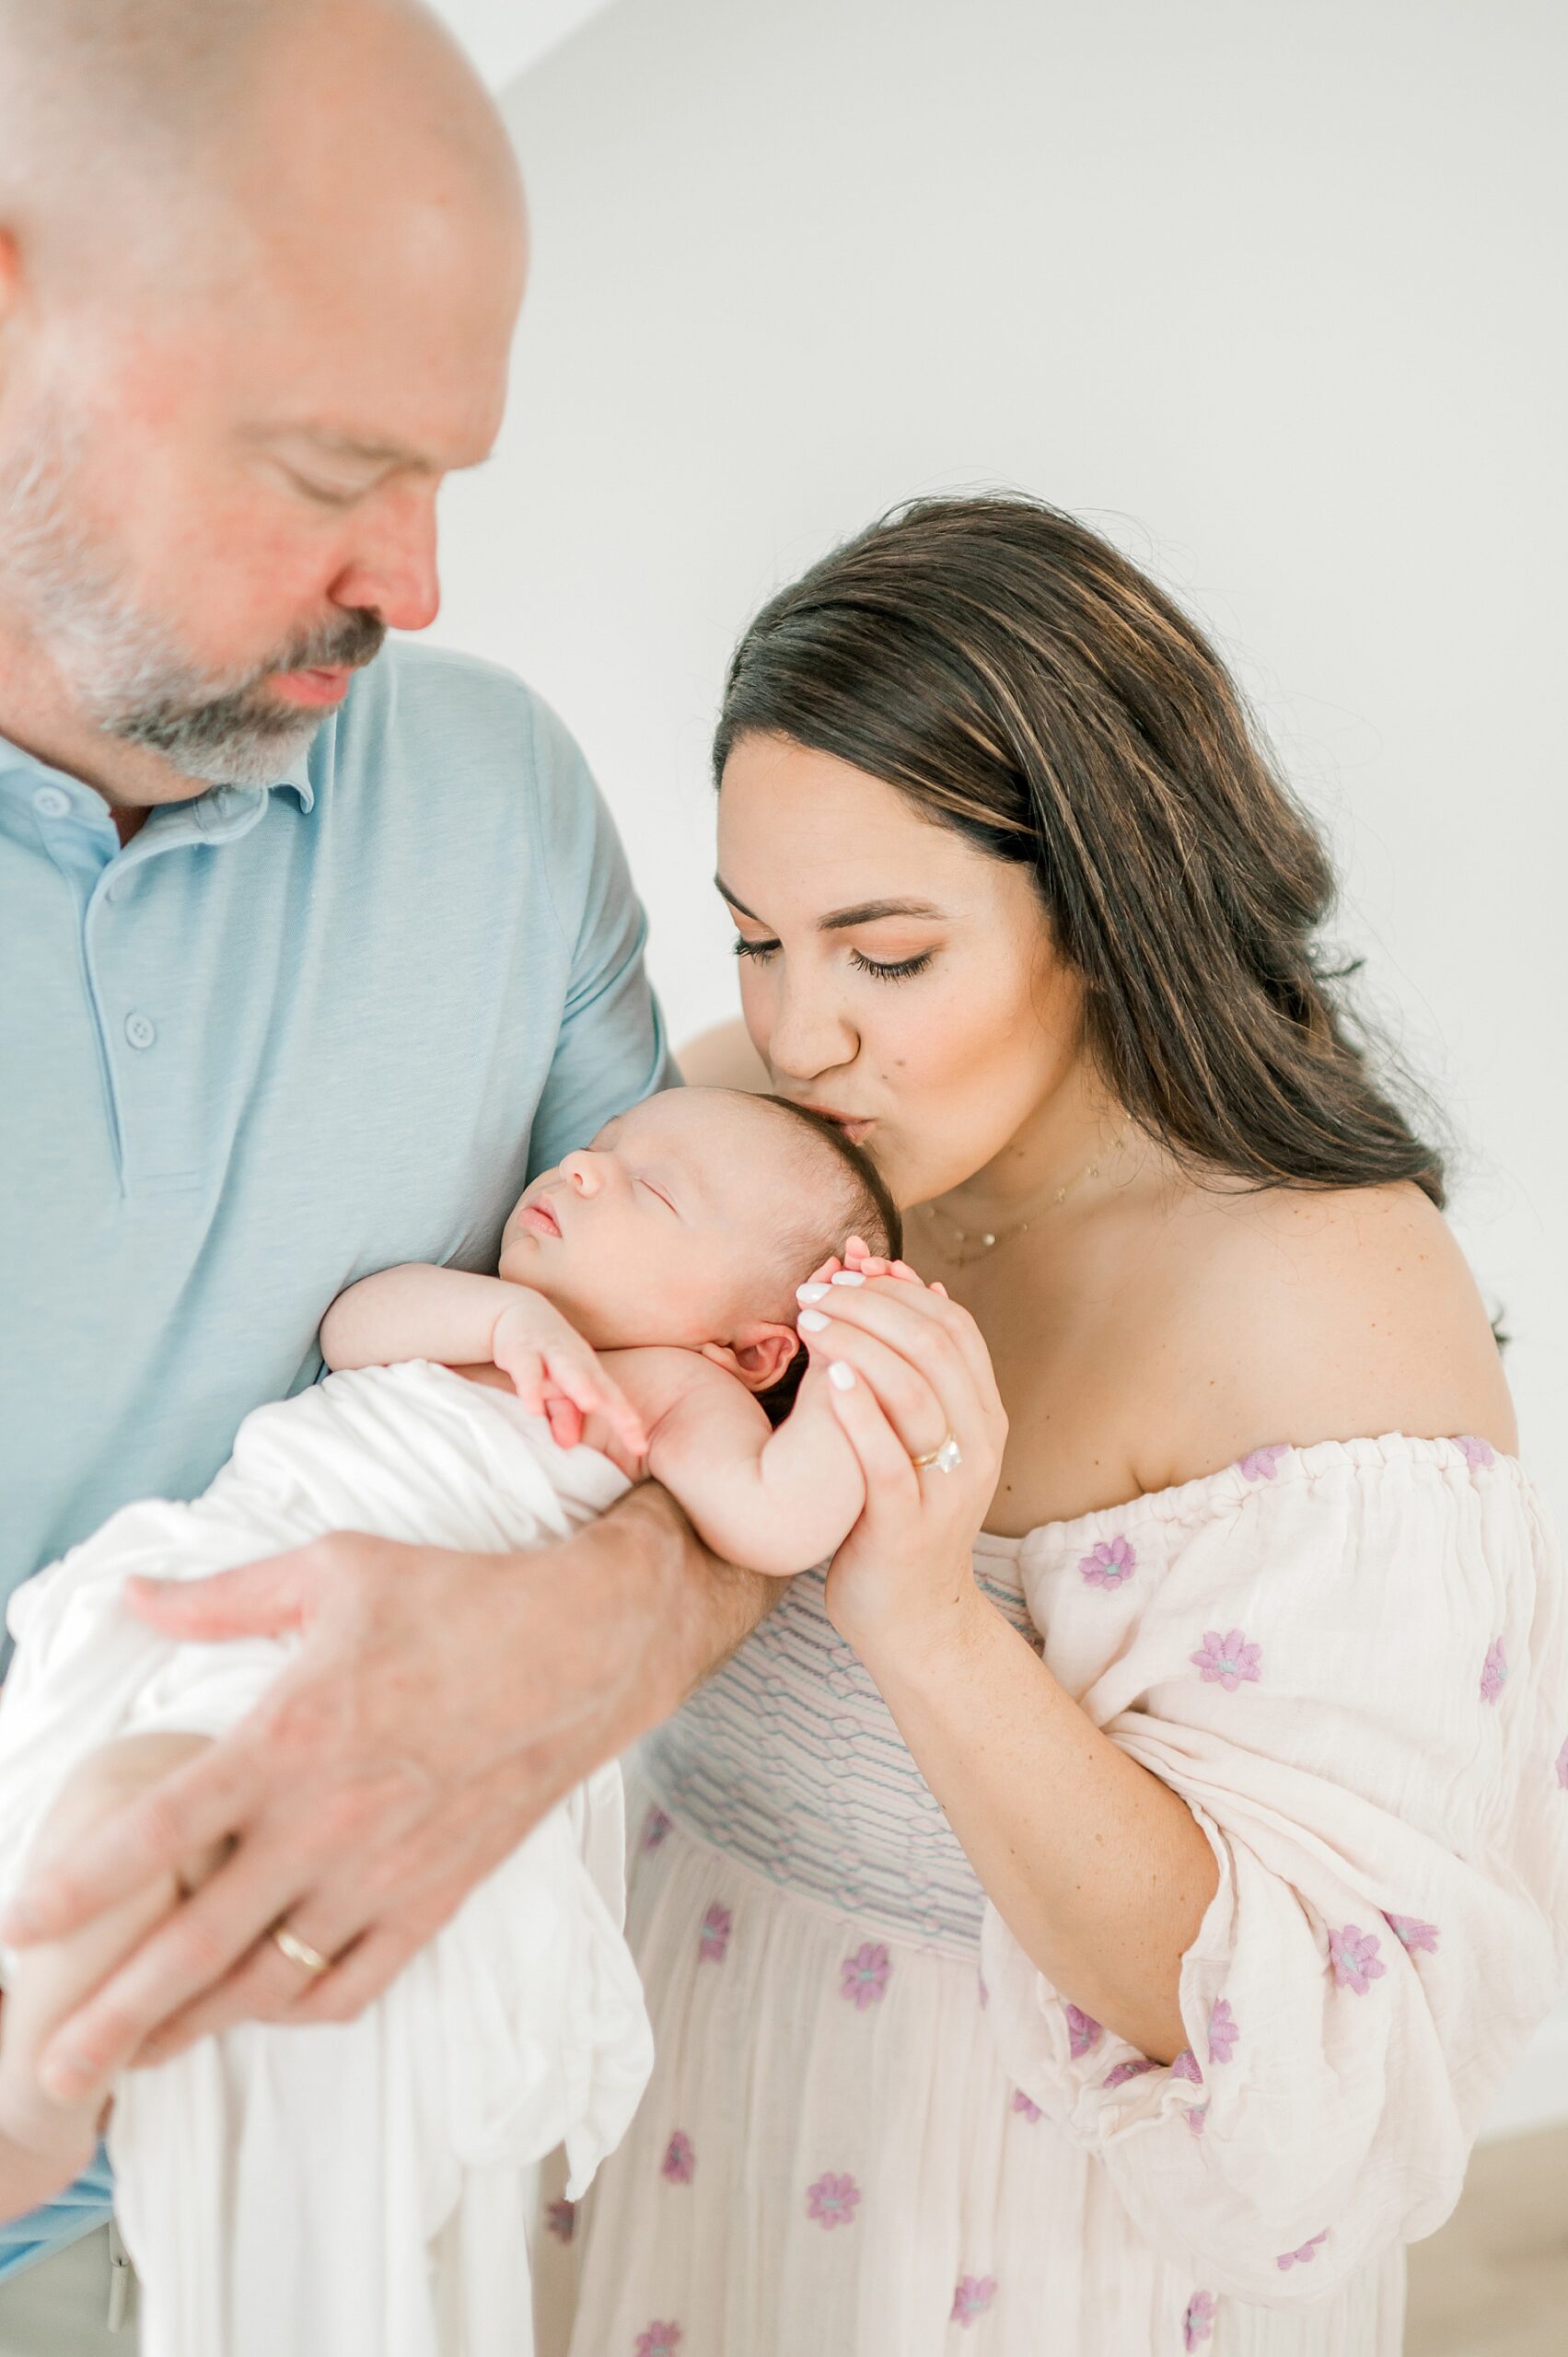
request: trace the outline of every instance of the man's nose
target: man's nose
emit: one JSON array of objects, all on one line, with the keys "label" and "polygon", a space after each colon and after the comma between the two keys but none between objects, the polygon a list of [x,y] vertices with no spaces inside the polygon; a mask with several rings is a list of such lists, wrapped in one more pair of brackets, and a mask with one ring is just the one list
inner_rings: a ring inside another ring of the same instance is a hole
[{"label": "man's nose", "polygon": [[436,618],[440,604],[434,488],[411,486],[388,493],[367,509],[359,545],[331,587],[333,601],[346,608],[373,609],[390,628],[417,632],[428,627]]}]

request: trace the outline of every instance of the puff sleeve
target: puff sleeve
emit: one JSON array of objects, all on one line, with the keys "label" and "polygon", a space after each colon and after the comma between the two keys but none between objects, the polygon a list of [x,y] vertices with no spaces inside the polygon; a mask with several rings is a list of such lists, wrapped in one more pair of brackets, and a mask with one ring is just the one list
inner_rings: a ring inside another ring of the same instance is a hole
[{"label": "puff sleeve", "polygon": [[989,2021],[1005,2067],[1028,2096],[1102,2162],[1132,2223],[1153,2247],[1215,2291],[1276,2307],[1322,2299],[1389,2247],[1432,2234],[1452,2211],[1488,2101],[1568,1979],[1568,1636],[1561,1563],[1541,1508],[1520,1468],[1483,1443],[1392,1439],[1260,1451],[1227,1474],[1169,1494],[1169,1515],[1091,1517],[1063,1558],[1027,1583],[1047,1663],[1105,1733],[1184,1798],[1214,1850],[1219,1886],[1179,1968],[1179,2004],[1189,2044],[1170,2066],[1157,2064],[1066,2001],[1033,1966],[990,1908],[981,1940]]}]

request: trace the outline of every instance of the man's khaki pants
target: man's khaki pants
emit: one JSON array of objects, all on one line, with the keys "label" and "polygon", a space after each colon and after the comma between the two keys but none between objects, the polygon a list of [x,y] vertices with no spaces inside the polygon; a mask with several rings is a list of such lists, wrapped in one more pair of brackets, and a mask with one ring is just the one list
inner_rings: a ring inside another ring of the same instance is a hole
[{"label": "man's khaki pants", "polygon": [[114,2227],[105,2225],[0,2282],[0,2357],[134,2357],[137,2347],[134,2279]]}]

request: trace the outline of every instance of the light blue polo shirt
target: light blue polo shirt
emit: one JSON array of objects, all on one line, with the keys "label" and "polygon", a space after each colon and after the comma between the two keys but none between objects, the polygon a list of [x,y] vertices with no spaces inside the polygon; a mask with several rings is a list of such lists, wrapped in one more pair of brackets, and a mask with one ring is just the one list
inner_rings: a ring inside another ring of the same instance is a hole
[{"label": "light blue polo shirt", "polygon": [[[99,794],[0,739],[0,1597],[134,1497],[196,1495],[221,1467],[245,1414],[318,1379],[318,1324],[334,1295],[360,1275],[408,1260],[493,1271],[503,1221],[528,1178],[674,1074],[644,965],[645,925],[614,829],[577,748],[548,706],[502,669],[457,655],[392,640],[287,776],[270,787],[223,787],[157,810],[123,849]],[[0,2276],[108,2218],[102,2169],[64,2202],[0,2229]]]}]

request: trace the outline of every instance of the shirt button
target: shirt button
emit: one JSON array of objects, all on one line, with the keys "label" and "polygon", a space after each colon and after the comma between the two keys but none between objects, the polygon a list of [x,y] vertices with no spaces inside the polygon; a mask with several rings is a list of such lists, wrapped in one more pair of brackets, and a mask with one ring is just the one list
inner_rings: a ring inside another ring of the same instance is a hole
[{"label": "shirt button", "polygon": [[34,810],[42,818],[57,819],[69,815],[72,807],[70,798],[66,793],[58,787],[48,785],[38,788],[32,798]]},{"label": "shirt button", "polygon": [[125,1018],[124,1032],[127,1041],[133,1049],[145,1050],[151,1047],[157,1037],[156,1025],[147,1017],[139,1012],[134,1012]]}]

